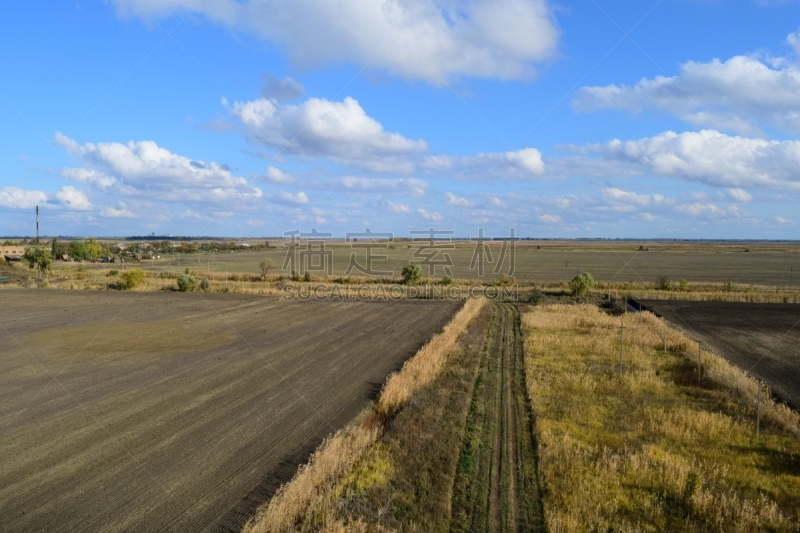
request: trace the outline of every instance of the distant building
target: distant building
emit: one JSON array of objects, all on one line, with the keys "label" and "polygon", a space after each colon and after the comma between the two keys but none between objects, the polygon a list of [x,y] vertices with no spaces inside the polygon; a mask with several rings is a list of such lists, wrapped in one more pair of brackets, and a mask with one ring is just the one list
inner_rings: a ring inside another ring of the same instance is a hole
[{"label": "distant building", "polygon": [[25,252],[25,246],[11,245],[13,246],[0,246],[0,256],[4,257],[6,261],[11,262],[16,262],[21,261],[23,256]]}]

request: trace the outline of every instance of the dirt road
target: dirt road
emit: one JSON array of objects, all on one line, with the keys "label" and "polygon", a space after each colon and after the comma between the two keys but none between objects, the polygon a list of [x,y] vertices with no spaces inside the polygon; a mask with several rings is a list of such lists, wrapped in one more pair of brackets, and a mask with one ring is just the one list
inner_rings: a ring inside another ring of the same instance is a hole
[{"label": "dirt road", "polygon": [[536,471],[536,459],[532,428],[532,418],[526,393],[522,341],[518,308],[511,304],[496,303],[488,337],[484,356],[471,403],[454,489],[451,532],[527,532],[544,530]]},{"label": "dirt road", "polygon": [[698,340],[745,371],[766,382],[777,396],[795,408],[800,410],[800,304],[772,304],[716,302],[660,301],[652,300],[639,302],[664,317],[672,324],[681,329],[692,338]]},{"label": "dirt road", "polygon": [[58,531],[239,531],[242,525],[328,434],[350,421],[378,391],[386,377],[447,322],[458,305],[453,302],[287,302],[269,298],[232,295],[5,290],[0,310],[0,523],[3,532]]}]

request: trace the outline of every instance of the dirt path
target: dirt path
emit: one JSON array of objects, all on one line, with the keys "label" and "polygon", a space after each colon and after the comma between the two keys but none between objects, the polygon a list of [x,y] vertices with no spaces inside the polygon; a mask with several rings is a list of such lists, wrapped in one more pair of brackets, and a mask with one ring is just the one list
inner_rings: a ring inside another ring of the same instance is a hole
[{"label": "dirt path", "polygon": [[486,348],[470,407],[464,441],[455,482],[451,532],[527,532],[544,530],[537,479],[535,447],[532,436],[532,419],[526,394],[522,342],[518,309],[513,304],[497,303],[487,339]]}]

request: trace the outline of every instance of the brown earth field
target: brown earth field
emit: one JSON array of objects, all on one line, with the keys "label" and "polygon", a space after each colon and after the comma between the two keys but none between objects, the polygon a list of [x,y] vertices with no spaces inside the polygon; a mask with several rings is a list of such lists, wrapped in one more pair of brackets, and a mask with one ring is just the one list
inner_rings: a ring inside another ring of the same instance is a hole
[{"label": "brown earth field", "polygon": [[15,290],[2,291],[0,319],[0,523],[4,532],[55,531],[237,531],[327,436],[350,421],[373,399],[388,376],[448,322],[460,303],[443,301],[347,302],[312,301],[302,302],[229,294],[134,293]]},{"label": "brown earth field", "polygon": [[757,378],[767,383],[777,397],[796,409],[800,409],[800,304],[768,304],[756,303],[671,301],[640,300],[639,304],[661,316],[693,338]]}]

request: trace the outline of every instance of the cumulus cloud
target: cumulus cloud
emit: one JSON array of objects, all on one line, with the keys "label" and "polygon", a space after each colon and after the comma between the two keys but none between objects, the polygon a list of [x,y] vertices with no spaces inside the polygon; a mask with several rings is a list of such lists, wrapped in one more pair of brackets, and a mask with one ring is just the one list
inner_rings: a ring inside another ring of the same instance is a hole
[{"label": "cumulus cloud", "polygon": [[596,144],[575,148],[580,151],[596,153],[610,159],[616,159],[635,166],[642,173],[649,173],[657,176],[676,177],[722,187],[735,189],[749,187],[767,187],[785,190],[800,190],[800,141],[773,141],[735,136],[729,136],[714,130],[703,130],[698,132],[677,133],[670,131],[652,137],[629,141],[614,140],[604,144]]},{"label": "cumulus cloud", "polygon": [[796,55],[800,56],[800,30],[794,33],[790,33],[787,37],[787,44],[792,47]]},{"label": "cumulus cloud", "polygon": [[746,203],[752,200],[752,195],[743,189],[739,188],[730,188],[726,190],[726,192],[728,197],[733,200],[742,203]]},{"label": "cumulus cloud", "polygon": [[103,208],[100,213],[101,216],[107,218],[136,218],[136,215],[125,206],[125,204],[121,204],[119,208],[116,208],[108,206]]},{"label": "cumulus cloud", "polygon": [[118,195],[174,202],[228,202],[236,198],[243,200],[260,198],[263,191],[249,185],[246,179],[233,175],[227,165],[214,162],[208,163],[175,154],[151,141],[131,141],[126,144],[110,142],[80,144],[58,132],[54,135],[56,144],[63,146],[73,155],[79,157],[85,165],[81,168],[66,168],[62,170],[62,176]]},{"label": "cumulus cloud", "polygon": [[304,87],[302,83],[296,81],[289,77],[281,79],[267,73],[261,75],[264,84],[261,91],[261,96],[267,99],[276,101],[295,100],[302,96],[304,92]]},{"label": "cumulus cloud", "polygon": [[558,224],[562,222],[562,220],[560,216],[549,214],[542,214],[537,217],[540,221],[546,224]]},{"label": "cumulus cloud", "polygon": [[300,104],[285,105],[266,99],[259,99],[248,102],[235,102],[229,112],[244,125],[246,138],[250,143],[284,151],[293,155],[328,158],[334,161],[361,166],[372,170],[405,173],[413,172],[413,164],[408,160],[408,156],[428,150],[424,140],[410,140],[398,133],[386,132],[381,123],[369,116],[355,99],[347,96],[342,102],[334,102],[318,98],[311,98]]},{"label": "cumulus cloud", "polygon": [[433,174],[460,179],[482,180],[490,178],[494,179],[523,180],[535,179],[542,176],[545,172],[546,168],[541,152],[534,148],[525,148],[517,151],[481,153],[473,156],[449,156],[441,155],[429,156],[423,159],[420,166]]},{"label": "cumulus cloud", "polygon": [[452,77],[467,76],[500,79],[530,79],[535,73],[535,64],[555,56],[559,37],[552,11],[546,0],[437,0],[432,3],[422,0],[352,0],[344,3],[319,0],[208,0],[198,5],[194,0],[112,0],[121,15],[142,17],[149,24],[149,16],[164,18],[179,12],[196,13],[235,32],[246,32],[281,46],[293,63],[301,67],[317,66],[332,62],[350,62],[381,69],[411,79],[422,79],[439,86]]},{"label": "cumulus cloud", "polygon": [[64,206],[72,210],[77,210],[82,211],[89,210],[93,207],[91,203],[83,192],[71,186],[65,186],[55,194],[55,198]]},{"label": "cumulus cloud", "polygon": [[271,183],[278,184],[292,184],[296,182],[295,178],[277,168],[269,166],[264,176],[264,180]]},{"label": "cumulus cloud", "polygon": [[299,205],[305,205],[309,203],[309,200],[305,192],[301,191],[293,194],[287,191],[280,191],[272,200],[281,203]]},{"label": "cumulus cloud", "polygon": [[[574,108],[584,111],[594,111],[609,108],[637,113],[650,108],[664,110],[691,124],[759,136],[762,125],[767,123],[790,132],[800,132],[800,101],[796,97],[800,89],[800,69],[797,64],[784,60],[771,61],[771,65],[756,57],[736,56],[723,62],[718,59],[705,63],[691,61],[681,65],[679,74],[671,77],[659,76],[652,79],[644,79],[635,85],[612,85],[581,88],[573,102]],[[790,43],[797,43],[797,33],[789,36]]]},{"label": "cumulus cloud", "polygon": [[0,206],[15,209],[31,209],[38,205],[42,205],[46,203],[48,198],[47,194],[43,191],[37,190],[26,190],[4,185],[0,191]]},{"label": "cumulus cloud", "polygon": [[424,181],[414,178],[390,179],[357,177],[349,176],[341,179],[341,185],[346,189],[354,191],[365,192],[391,193],[416,197],[424,196],[429,184]]},{"label": "cumulus cloud", "polygon": [[387,201],[385,206],[391,211],[395,213],[402,214],[406,214],[410,213],[410,209],[409,205]]},{"label": "cumulus cloud", "polygon": [[450,192],[445,193],[444,201],[445,205],[455,206],[460,207],[472,207],[476,204],[463,197],[460,197]]},{"label": "cumulus cloud", "polygon": [[444,220],[443,216],[437,212],[429,211],[421,207],[417,208],[417,213],[422,216],[425,220],[437,222]]}]

